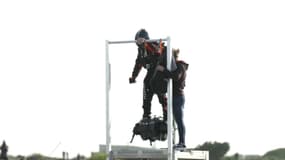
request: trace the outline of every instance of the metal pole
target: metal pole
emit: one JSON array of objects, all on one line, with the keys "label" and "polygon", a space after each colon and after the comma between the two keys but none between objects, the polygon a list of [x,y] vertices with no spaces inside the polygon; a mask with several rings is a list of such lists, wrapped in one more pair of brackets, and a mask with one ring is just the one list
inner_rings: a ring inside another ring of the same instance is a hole
[{"label": "metal pole", "polygon": [[[130,43],[136,43],[136,40],[127,40],[125,41],[108,41],[109,44],[115,44]],[[167,37],[166,39],[154,39],[146,40],[146,42],[156,42],[162,40],[163,41],[167,41]]]},{"label": "metal pole", "polygon": [[106,70],[106,80],[105,78],[106,86],[105,90],[106,94],[106,153],[107,157],[106,160],[109,160],[110,156],[111,146],[111,136],[110,132],[111,126],[110,117],[109,100],[110,82],[110,71],[109,54],[109,43],[106,39],[106,44],[105,42],[106,48],[106,54],[105,56],[106,60],[105,64]]},{"label": "metal pole", "polygon": [[[172,79],[169,79],[168,86],[167,94],[168,96],[168,106],[167,110],[168,114],[167,121],[168,127],[167,125],[168,141],[168,160],[172,160],[173,158],[173,137],[172,133],[173,129],[173,122],[172,105]],[[167,40],[167,68],[170,72],[171,70],[171,66],[172,56],[170,42],[170,37],[168,37]]]}]

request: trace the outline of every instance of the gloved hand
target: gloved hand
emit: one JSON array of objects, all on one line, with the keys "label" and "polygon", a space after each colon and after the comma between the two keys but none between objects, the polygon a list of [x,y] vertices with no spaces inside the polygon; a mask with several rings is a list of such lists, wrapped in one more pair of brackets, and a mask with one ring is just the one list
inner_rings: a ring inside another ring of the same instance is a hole
[{"label": "gloved hand", "polygon": [[130,77],[129,80],[130,85],[131,83],[135,83],[136,81],[134,77]]}]

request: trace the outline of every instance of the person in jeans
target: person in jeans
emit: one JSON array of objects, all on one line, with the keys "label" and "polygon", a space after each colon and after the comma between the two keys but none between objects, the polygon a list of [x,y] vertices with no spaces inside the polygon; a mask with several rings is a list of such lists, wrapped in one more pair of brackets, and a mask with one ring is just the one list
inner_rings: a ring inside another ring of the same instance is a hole
[{"label": "person in jeans", "polygon": [[184,61],[178,60],[179,49],[173,49],[172,52],[173,56],[174,56],[177,68],[177,69],[173,71],[169,71],[164,67],[160,65],[156,67],[156,70],[163,72],[168,78],[172,78],[173,80],[173,115],[178,128],[179,139],[179,143],[174,146],[176,148],[186,148],[185,141],[185,126],[183,118],[184,118],[184,112],[183,112],[185,101],[184,91],[186,75],[186,72],[188,68],[188,64]]}]

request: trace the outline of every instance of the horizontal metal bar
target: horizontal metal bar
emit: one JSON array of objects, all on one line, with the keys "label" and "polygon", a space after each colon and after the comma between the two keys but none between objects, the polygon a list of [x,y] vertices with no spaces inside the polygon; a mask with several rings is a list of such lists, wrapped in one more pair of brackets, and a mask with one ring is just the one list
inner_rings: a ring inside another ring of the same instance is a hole
[{"label": "horizontal metal bar", "polygon": [[[128,40],[124,41],[107,41],[109,45],[110,44],[115,44],[130,43],[136,43],[136,40]],[[162,40],[163,41],[167,41],[167,38],[163,39],[154,39],[146,40],[146,42],[156,42]]]}]

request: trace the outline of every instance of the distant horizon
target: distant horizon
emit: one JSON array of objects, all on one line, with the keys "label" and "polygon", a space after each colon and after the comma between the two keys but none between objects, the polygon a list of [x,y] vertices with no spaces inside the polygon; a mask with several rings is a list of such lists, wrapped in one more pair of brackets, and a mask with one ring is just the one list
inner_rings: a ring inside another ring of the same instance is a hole
[{"label": "distant horizon", "polygon": [[[134,147],[138,149],[168,149],[166,148],[156,148],[152,146],[147,147],[143,147],[138,145],[112,145],[112,147],[115,147],[117,151],[121,147],[125,148],[126,147]],[[225,156],[232,156],[237,153],[240,155],[247,156],[263,156],[267,153],[271,151],[277,150],[280,149],[285,149],[284,147],[279,147],[281,148],[277,148],[269,150],[262,154],[245,154],[238,152],[230,154],[227,152]],[[99,151],[101,150],[105,150],[105,148],[106,144],[99,144],[99,149],[96,151],[90,152],[90,155],[84,155],[79,153],[76,155],[68,158],[77,157],[78,154],[82,156],[89,157],[91,157],[92,153],[105,153],[105,151]],[[61,156],[57,156],[47,155],[40,153],[32,153],[25,155],[17,154],[15,155],[9,154],[9,150],[8,152],[8,156],[16,157],[18,156],[22,156],[27,157],[31,156],[35,154],[40,154],[40,155],[49,157],[58,158],[62,157],[62,154]],[[62,153],[64,152],[69,154],[69,152],[67,151],[62,151]],[[198,149],[192,148],[188,148],[191,149],[196,150]],[[225,143],[223,142],[218,142],[221,143]],[[212,142],[216,142],[218,141],[214,141]],[[201,143],[200,145],[202,145]]]}]

